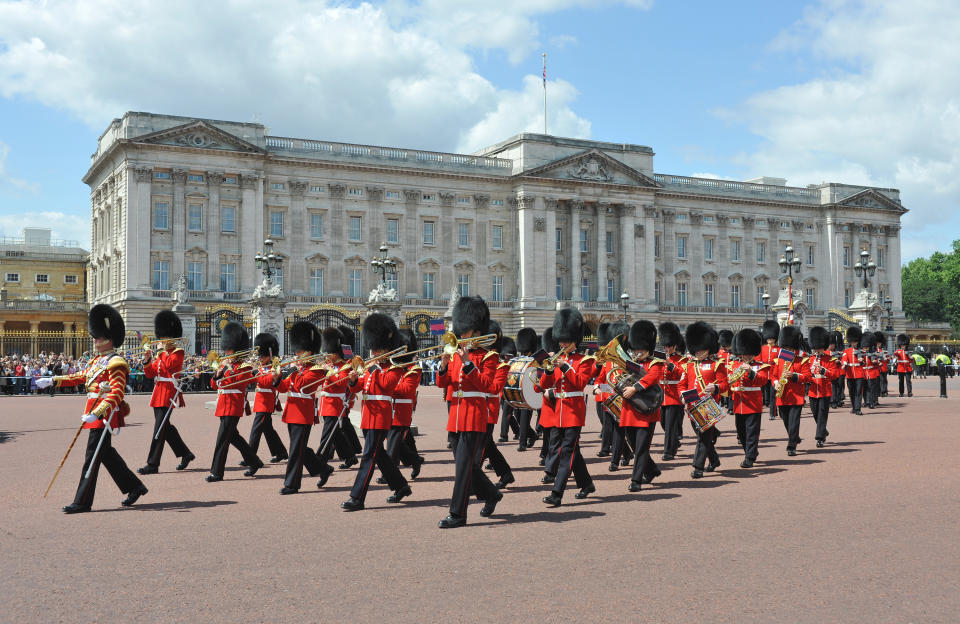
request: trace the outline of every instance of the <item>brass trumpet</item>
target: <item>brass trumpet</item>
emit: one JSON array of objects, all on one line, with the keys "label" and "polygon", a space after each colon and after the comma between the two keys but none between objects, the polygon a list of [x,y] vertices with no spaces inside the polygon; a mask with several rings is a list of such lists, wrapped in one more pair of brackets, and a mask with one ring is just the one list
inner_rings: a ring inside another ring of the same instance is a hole
[{"label": "brass trumpet", "polygon": [[[462,346],[469,348],[487,348],[493,345],[497,339],[497,334],[488,334],[466,338],[458,339],[453,332],[448,331],[444,333],[441,339],[441,345],[425,348],[401,354],[407,356],[413,356],[422,353],[430,353],[423,357],[411,358],[418,360],[429,360],[438,358],[444,355],[452,355]],[[397,365],[391,357],[391,364]]]},{"label": "brass trumpet", "polygon": [[144,351],[157,351],[165,349],[167,343],[173,343],[177,348],[186,349],[186,339],[182,337],[176,338],[167,338],[151,340],[146,336],[144,336],[141,344]]}]

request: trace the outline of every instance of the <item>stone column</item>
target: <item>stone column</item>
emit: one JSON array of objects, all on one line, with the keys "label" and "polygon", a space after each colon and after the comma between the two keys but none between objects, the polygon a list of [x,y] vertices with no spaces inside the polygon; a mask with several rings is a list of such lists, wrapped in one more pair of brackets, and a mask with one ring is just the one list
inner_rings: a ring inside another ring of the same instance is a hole
[{"label": "stone column", "polygon": [[185,203],[185,183],[187,175],[187,170],[175,169],[173,173],[174,187],[173,208],[171,217],[172,247],[172,259],[170,267],[169,278],[174,280],[179,274],[184,273],[186,224]]},{"label": "stone column", "polygon": [[220,258],[220,186],[224,178],[221,172],[207,171],[206,176],[208,187],[209,202],[205,219],[207,263],[203,287],[208,289],[219,285],[219,262],[211,262],[210,258]]},{"label": "stone column", "polygon": [[252,309],[253,325],[253,331],[252,336],[262,333],[269,333],[275,336],[280,344],[281,357],[284,351],[285,311],[286,299],[282,297],[261,296],[252,298],[249,303]]},{"label": "stone column", "polygon": [[597,205],[597,211],[596,228],[597,232],[596,241],[596,272],[597,292],[596,301],[600,302],[607,301],[607,260],[608,258],[606,248],[606,212],[610,205],[609,201],[600,201]]},{"label": "stone column", "polygon": [[621,206],[620,215],[621,250],[623,261],[621,262],[622,288],[629,294],[632,303],[636,301],[640,292],[639,287],[636,247],[635,222],[636,208],[635,204],[625,204]]},{"label": "stone column", "polygon": [[[417,260],[423,247],[421,235],[418,208],[419,202],[422,192],[415,189],[405,189],[403,192],[405,200],[405,216],[406,224],[403,248],[406,261],[404,266],[406,298],[422,298],[422,291]],[[435,299],[439,291],[435,291]],[[436,230],[433,236],[437,236]]]},{"label": "stone column", "polygon": [[656,262],[654,244],[654,238],[656,231],[655,219],[657,212],[653,205],[643,205],[643,222],[641,236],[643,243],[643,260],[640,267],[643,283],[641,292],[642,298],[646,305],[645,310],[653,313],[658,309],[655,297],[656,267]]},{"label": "stone column", "polygon": [[535,268],[538,262],[538,256],[536,252],[536,242],[535,199],[531,196],[519,195],[509,200],[511,207],[516,209],[516,215],[519,247],[521,252],[519,256],[518,287],[518,296],[521,308],[536,307]]},{"label": "stone column", "polygon": [[455,277],[454,260],[455,243],[457,238],[456,225],[453,210],[454,194],[445,192],[439,194],[440,202],[442,207],[440,221],[440,248],[441,252],[440,263],[441,262],[439,292],[449,292],[458,285]]},{"label": "stone column", "polygon": [[557,212],[559,205],[558,200],[553,198],[543,198],[543,204],[544,210],[543,214],[535,224],[543,224],[540,228],[540,239],[543,246],[542,253],[535,254],[535,257],[543,258],[545,279],[543,284],[540,284],[537,290],[537,299],[549,302],[554,302],[554,309],[556,302],[556,292],[557,264],[558,260],[555,241],[555,234],[557,223]]},{"label": "stone column", "polygon": [[[489,204],[490,196],[483,194],[473,195],[476,233],[475,238],[475,245],[478,280],[480,275],[487,276],[488,254]],[[482,292],[478,288],[478,292],[491,293],[492,299],[492,278],[488,278]]]},{"label": "stone column", "polygon": [[842,248],[837,237],[835,218],[833,209],[826,209],[824,213],[825,231],[825,237],[820,239],[826,245],[827,272],[819,272],[826,278],[821,281],[823,285],[821,295],[824,299],[820,307],[825,310],[832,308],[842,308],[841,303],[843,295],[843,285]]},{"label": "stone column", "polygon": [[291,197],[291,202],[289,212],[290,218],[288,238],[290,242],[290,257],[284,268],[284,280],[283,291],[287,293],[300,294],[304,293],[306,284],[305,247],[306,241],[310,234],[310,226],[306,221],[306,212],[304,195],[308,185],[306,181],[294,180],[288,180]]},{"label": "stone column", "polygon": [[584,202],[577,200],[570,201],[570,225],[571,241],[569,259],[570,257],[571,289],[571,300],[575,302],[581,301],[581,273],[580,230],[581,226],[580,221],[581,216],[585,208]]},{"label": "stone column", "polygon": [[135,168],[136,185],[134,190],[128,193],[127,212],[128,223],[126,244],[128,256],[128,267],[132,274],[132,287],[139,289],[150,289],[150,246],[152,227],[152,192],[153,170],[149,168]]},{"label": "stone column", "polygon": [[900,235],[900,225],[886,225],[887,247],[888,257],[886,261],[887,265],[887,272],[891,275],[890,282],[890,296],[893,301],[893,308],[895,317],[903,311],[901,274],[899,268],[901,264]]},{"label": "stone column", "polygon": [[[346,189],[344,184],[328,184],[331,201],[330,213],[331,262],[329,266],[329,282],[333,288],[329,290],[331,296],[345,296],[346,277],[344,261],[345,247],[345,240],[347,239],[345,210],[343,205]],[[325,291],[328,286],[324,283]]]},{"label": "stone column", "polygon": [[[239,284],[248,286],[252,289],[258,282],[257,269],[252,259],[261,249],[264,239],[264,200],[263,189],[264,179],[262,174],[258,173],[242,174],[242,198],[237,221],[237,235],[240,240],[240,255],[245,261],[239,263],[238,272]],[[208,264],[213,264],[215,280],[209,287],[219,289],[220,256],[213,257],[208,254]]]}]

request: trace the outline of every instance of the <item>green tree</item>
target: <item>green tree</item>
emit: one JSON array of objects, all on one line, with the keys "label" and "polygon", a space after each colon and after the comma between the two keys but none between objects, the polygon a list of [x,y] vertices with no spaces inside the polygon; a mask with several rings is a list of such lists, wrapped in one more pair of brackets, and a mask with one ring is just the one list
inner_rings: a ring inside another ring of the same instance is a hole
[{"label": "green tree", "polygon": [[960,239],[952,243],[951,253],[934,252],[929,258],[919,258],[912,261],[902,268],[902,286],[904,310],[907,317],[916,321],[948,321],[956,332],[960,332]]}]

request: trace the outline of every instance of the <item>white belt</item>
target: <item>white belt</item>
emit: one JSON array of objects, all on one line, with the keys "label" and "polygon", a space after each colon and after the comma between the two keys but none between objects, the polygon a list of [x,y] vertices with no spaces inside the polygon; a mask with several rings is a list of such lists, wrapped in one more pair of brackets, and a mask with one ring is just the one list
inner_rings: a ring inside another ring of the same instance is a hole
[{"label": "white belt", "polygon": [[166,382],[175,383],[176,381],[175,379],[166,377],[155,377],[155,382]]},{"label": "white belt", "polygon": [[242,394],[242,391],[235,389],[218,389],[218,394]]},{"label": "white belt", "polygon": [[607,393],[611,393],[615,391],[614,390],[613,388],[610,384],[604,383],[597,385],[597,389],[601,392]]},{"label": "white belt", "polygon": [[394,403],[399,404],[412,404],[414,400],[410,399],[394,399]]},{"label": "white belt", "polygon": [[487,393],[486,395],[485,393],[486,398],[491,399],[496,399],[500,398],[500,395],[499,394],[495,394]]},{"label": "white belt", "polygon": [[663,385],[675,385],[680,384],[682,380],[677,379],[679,380],[662,380],[660,383]]},{"label": "white belt", "polygon": [[827,379],[828,377],[824,375],[813,375],[812,378],[815,379]]},{"label": "white belt", "polygon": [[580,397],[584,396],[584,393],[581,391],[575,391],[571,392],[564,392],[556,393],[556,397],[563,399],[563,398]]},{"label": "white belt", "polygon": [[452,392],[454,398],[487,398],[487,394],[482,392],[468,391],[458,391],[460,390]]},{"label": "white belt", "polygon": [[849,363],[845,365],[851,367],[858,367],[863,366],[859,363]]},{"label": "white belt", "polygon": [[394,400],[392,397],[385,395],[364,395],[363,400],[366,401],[384,401],[391,402]]},{"label": "white belt", "polygon": [[908,364],[911,362],[908,360],[897,360],[898,364]]},{"label": "white belt", "polygon": [[96,399],[101,397],[101,393],[87,393],[87,398],[90,399]]},{"label": "white belt", "polygon": [[760,391],[763,389],[760,387],[735,387],[729,389],[732,391],[746,392],[753,391]]},{"label": "white belt", "polygon": [[346,394],[335,394],[322,391],[320,393],[320,397],[336,398],[342,400],[346,400]]},{"label": "white belt", "polygon": [[294,391],[287,392],[289,398],[291,397],[305,399],[314,399],[313,395]]},{"label": "white belt", "polygon": [[276,392],[272,389],[266,388],[258,388],[257,387],[256,392],[267,393],[272,393]]}]

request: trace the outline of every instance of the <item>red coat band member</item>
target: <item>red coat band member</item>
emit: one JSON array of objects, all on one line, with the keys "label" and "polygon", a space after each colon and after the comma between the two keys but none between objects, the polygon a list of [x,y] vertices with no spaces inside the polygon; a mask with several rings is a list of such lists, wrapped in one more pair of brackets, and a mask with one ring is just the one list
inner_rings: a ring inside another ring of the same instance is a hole
[{"label": "red coat band member", "polygon": [[128,467],[112,444],[112,435],[124,426],[124,419],[130,410],[123,398],[129,373],[129,364],[115,350],[117,346],[122,345],[125,337],[125,324],[118,311],[106,304],[98,304],[89,310],[88,325],[97,355],[90,360],[85,370],[71,375],[37,379],[37,386],[42,389],[50,386],[65,387],[84,385],[87,391],[87,399],[82,418],[82,429],[89,430],[86,452],[81,477],[73,503],[63,508],[64,512],[70,514],[90,511],[93,502],[100,465],[104,465],[120,490],[128,496],[120,503],[125,506],[132,505],[149,490]]},{"label": "red coat band member", "polygon": [[[761,363],[767,364],[772,367],[779,353],[779,348],[777,342],[779,337],[780,327],[779,323],[775,320],[765,320],[762,326],[762,338],[764,343],[762,348],[760,357]],[[777,409],[775,397],[772,387],[773,379],[771,378],[766,386],[764,386],[763,395],[764,405],[768,407],[769,419],[774,421],[777,417]]]},{"label": "red coat band member", "polygon": [[684,340],[679,328],[674,322],[664,322],[658,328],[659,340],[667,356],[667,362],[664,366],[663,375],[661,382],[664,392],[664,396],[661,411],[661,425],[664,431],[664,443],[662,460],[667,461],[673,460],[679,448],[681,429],[684,415],[679,393],[679,389],[683,374],[683,367],[686,361],[684,354]]},{"label": "red coat band member", "polygon": [[[540,453],[540,465],[545,467],[544,483],[552,483],[556,473],[550,473],[546,467],[550,456],[553,451],[551,447],[552,431],[556,426],[556,401],[546,394],[538,379],[534,384],[534,391],[542,395],[542,405],[539,412],[538,423],[539,427],[542,431],[543,438]],[[549,357],[553,357],[560,349],[559,344],[553,339],[551,326],[543,332],[540,338],[540,349]],[[549,462],[551,466],[555,466],[554,462]]]},{"label": "red coat band member", "polygon": [[[695,390],[699,396],[709,395],[716,399],[729,390],[726,367],[715,358],[719,348],[718,333],[706,322],[695,322],[686,328],[685,341],[692,358],[686,365],[684,371],[684,379],[680,386],[681,397],[688,390]],[[719,434],[717,427],[713,426],[697,434],[698,440],[694,455],[692,477],[701,478],[704,471],[713,471],[721,464],[715,449],[715,444]],[[711,464],[705,468],[707,458]]]},{"label": "red coat band member", "polygon": [[[778,341],[780,352],[773,364],[771,376],[775,393],[779,394],[776,399],[779,414],[785,428],[788,437],[786,449],[789,456],[795,456],[797,446],[800,441],[799,430],[804,397],[804,384],[810,382],[809,369],[804,365],[807,359],[800,356],[802,334],[796,326],[788,325],[781,329]],[[795,357],[791,360],[785,359],[787,352],[793,353]]]},{"label": "red coat band member", "polygon": [[633,385],[624,389],[620,423],[626,438],[633,441],[634,455],[634,465],[628,492],[640,492],[642,483],[648,484],[662,473],[650,455],[650,447],[656,424],[661,418],[660,408],[645,412],[640,411],[630,400],[635,394],[660,385],[665,371],[665,361],[652,357],[657,343],[657,328],[652,322],[644,320],[636,321],[630,328],[626,346],[633,356],[633,361],[641,367],[642,372],[637,373],[638,379]]},{"label": "red coat band member", "polygon": [[[344,511],[356,511],[364,508],[364,503],[374,468],[377,467],[393,493],[386,501],[390,503],[396,503],[413,493],[408,483],[383,446],[392,423],[395,392],[404,372],[404,368],[392,365],[385,359],[368,365],[361,376],[352,370],[349,378],[352,392],[363,392],[361,406],[361,429],[364,435],[364,447],[355,481],[348,500],[340,504]],[[377,357],[400,346],[400,336],[394,320],[386,314],[372,313],[363,322],[363,337],[372,357]]]},{"label": "red coat band member", "polygon": [[865,386],[864,360],[860,352],[860,342],[863,337],[862,331],[857,325],[847,328],[846,335],[847,341],[850,345],[843,353],[841,362],[847,381],[847,388],[851,401],[851,413],[862,416],[862,402]]},{"label": "red coat band member", "polygon": [[[480,468],[477,458],[482,456],[489,414],[487,395],[492,393],[497,366],[497,355],[468,344],[459,346],[454,354],[445,353],[442,357],[437,382],[438,387],[445,392],[449,392],[450,402],[447,426],[449,444],[455,456],[455,478],[448,516],[438,523],[439,528],[456,528],[466,524],[469,495],[476,491],[486,502],[480,513],[484,516],[490,516],[503,496]],[[484,300],[477,296],[466,296],[458,299],[453,311],[453,332],[459,340],[485,335],[490,325],[489,310]]]},{"label": "red coat band member", "polygon": [[139,474],[153,474],[158,472],[165,443],[169,443],[171,449],[180,460],[176,470],[184,470],[195,457],[186,445],[172,421],[174,407],[185,407],[180,387],[180,378],[185,354],[184,349],[176,345],[175,340],[182,337],[182,325],[178,316],[172,311],[164,310],[156,314],[154,321],[155,336],[159,340],[165,340],[162,351],[154,358],[152,350],[145,351],[144,373],[147,378],[154,379],[154,387],[150,404],[153,409],[155,421],[146,465],[138,469]]},{"label": "red coat band member", "polygon": [[545,397],[554,401],[554,428],[551,434],[551,451],[545,468],[548,475],[555,472],[552,492],[542,500],[548,505],[554,507],[561,505],[568,477],[573,473],[580,488],[576,498],[584,498],[595,491],[595,486],[588,471],[579,446],[580,432],[585,423],[586,407],[585,387],[591,383],[599,371],[595,358],[578,352],[584,333],[584,322],[581,313],[576,308],[564,308],[556,312],[551,336],[558,344],[560,351],[568,355],[561,355],[554,369],[541,371],[539,383],[545,392]]},{"label": "red coat band member", "polygon": [[817,326],[810,328],[809,337],[809,343],[813,354],[807,359],[808,373],[810,378],[808,394],[810,402],[811,413],[817,425],[815,438],[817,447],[823,447],[828,434],[827,424],[832,398],[834,381],[843,375],[843,371],[837,358],[828,352],[830,334],[824,327]]},{"label": "red coat band member", "polygon": [[336,451],[342,462],[340,467],[346,469],[358,463],[357,456],[359,441],[349,417],[354,395],[350,390],[349,376],[354,364],[346,360],[355,358],[354,347],[360,348],[356,343],[354,331],[348,325],[324,328],[321,334],[321,348],[326,357],[327,371],[317,393],[319,400],[318,410],[323,426],[317,453],[324,461],[329,462]]},{"label": "red coat band member", "polygon": [[912,374],[913,370],[912,361],[908,355],[909,341],[909,337],[905,334],[898,334],[896,338],[897,348],[894,354],[896,365],[896,371],[898,376],[899,396],[903,398],[906,384],[907,397],[912,397]]},{"label": "red coat band member", "polygon": [[871,409],[875,409],[878,404],[878,399],[880,392],[880,355],[877,350],[878,346],[876,334],[873,332],[866,332],[863,336],[860,343],[863,354],[862,358],[865,389],[865,395],[864,402],[866,406]]},{"label": "red coat band member", "polygon": [[[413,415],[416,408],[419,387],[422,371],[413,356],[402,355],[393,359],[402,370],[401,377],[396,387],[394,395],[392,423],[386,440],[386,450],[396,465],[412,466],[411,480],[419,476],[424,459],[418,452],[411,430]],[[410,329],[399,329],[400,339],[407,349],[406,354],[419,350],[415,334]]]},{"label": "red coat band member", "polygon": [[[597,453],[597,457],[610,457],[612,453],[613,431],[617,425],[614,416],[604,407],[603,402],[611,396],[612,388],[608,381],[607,376],[612,366],[611,362],[606,362],[602,366],[594,382],[592,391],[598,419],[601,426],[601,438],[600,447]],[[613,338],[610,331],[611,323],[603,322],[598,325],[597,330],[598,348],[601,348],[609,343]]]},{"label": "red coat band member", "polygon": [[232,354],[248,350],[250,341],[246,330],[241,323],[229,322],[222,329],[221,344],[224,354],[222,365],[211,380],[211,387],[218,391],[215,415],[221,420],[216,440],[210,474],[206,478],[207,482],[222,481],[230,444],[239,450],[248,468],[243,475],[252,477],[264,464],[237,430],[240,419],[249,408],[246,398],[248,386],[255,381],[254,370],[243,357],[231,358]]},{"label": "red coat band member", "polygon": [[278,391],[279,380],[273,373],[273,359],[279,357],[279,343],[276,337],[268,333],[260,333],[254,339],[254,350],[260,366],[255,372],[256,384],[253,409],[254,417],[248,442],[254,453],[258,452],[261,438],[265,438],[271,455],[271,463],[278,463],[288,459],[288,452],[273,424],[272,414],[282,409]]},{"label": "red coat band member", "polygon": [[[524,452],[528,448],[533,446],[539,436],[531,425],[533,417],[533,410],[524,408],[515,409],[519,433],[518,452]],[[522,328],[517,332],[516,343],[518,356],[529,357],[539,348],[540,338],[533,328]]]},{"label": "red coat band member", "polygon": [[500,358],[503,337],[500,325],[497,321],[491,321],[487,333],[497,334],[497,340],[490,348],[488,352],[490,357],[496,361],[497,365],[492,385],[487,397],[488,414],[484,450],[479,460],[482,470],[482,463],[484,458],[488,459],[499,479],[495,486],[499,489],[503,488],[515,481],[511,467],[499,450],[494,439],[494,431],[500,415],[501,394],[506,384],[509,371],[509,364]]},{"label": "red coat band member", "polygon": [[734,335],[731,347],[732,360],[728,364],[728,380],[735,376],[740,377],[735,381],[729,382],[738,439],[742,441],[744,458],[740,465],[744,468],[752,467],[758,456],[759,440],[763,407],[762,388],[767,385],[769,378],[769,365],[760,361],[762,350],[762,336],[754,330],[749,328],[741,330]]}]

